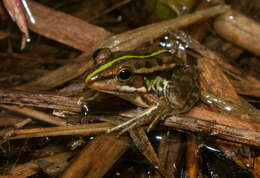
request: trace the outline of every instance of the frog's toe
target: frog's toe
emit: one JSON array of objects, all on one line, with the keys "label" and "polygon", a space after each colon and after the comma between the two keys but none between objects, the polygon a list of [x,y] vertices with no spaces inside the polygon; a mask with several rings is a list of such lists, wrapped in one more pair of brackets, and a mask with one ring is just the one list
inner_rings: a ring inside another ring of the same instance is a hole
[{"label": "frog's toe", "polygon": [[134,128],[138,126],[140,126],[144,124],[149,123],[150,120],[151,122],[152,117],[148,117],[150,116],[148,115],[158,107],[156,106],[149,108],[141,112],[136,113],[134,117],[116,126],[112,128],[107,130],[107,133],[112,133],[110,132],[121,130],[119,134],[120,135],[129,130],[130,129]]},{"label": "frog's toe", "polygon": [[160,120],[160,116],[159,116],[155,118],[151,123],[147,129],[148,134],[157,124]]},{"label": "frog's toe", "polygon": [[157,125],[160,120],[164,120],[172,114],[173,114],[172,112],[166,109],[166,110],[163,111],[154,118],[147,129],[148,134],[156,125]]},{"label": "frog's toe", "polygon": [[138,127],[144,123],[146,119],[144,118],[135,117],[135,118],[129,120],[123,123],[112,128],[107,130],[107,133],[112,133],[110,132],[121,130],[118,135],[119,135],[119,136],[128,131],[131,129]]},{"label": "frog's toe", "polygon": [[118,130],[122,129],[118,134],[118,136],[120,136],[131,129],[135,128],[135,126],[136,126],[138,122],[135,122],[126,126],[124,124],[122,127],[122,124],[119,125],[107,130],[107,133],[110,133],[114,131],[118,131]]},{"label": "frog's toe", "polygon": [[118,115],[126,118],[133,118],[135,115],[135,113],[121,113]]},{"label": "frog's toe", "polygon": [[130,130],[131,129],[138,127],[140,122],[138,121],[137,121],[133,123],[127,127],[123,129],[119,132],[119,135],[121,135],[126,132]]},{"label": "frog's toe", "polygon": [[133,123],[137,122],[135,121],[139,119],[139,117],[135,117],[131,119],[129,119],[129,120],[122,123],[112,128],[107,130],[107,133],[110,133],[114,131],[117,131],[124,128],[126,129],[127,128]]},{"label": "frog's toe", "polygon": [[123,128],[122,124],[118,125],[112,128],[107,130],[106,132],[109,133],[116,131],[117,131]]}]

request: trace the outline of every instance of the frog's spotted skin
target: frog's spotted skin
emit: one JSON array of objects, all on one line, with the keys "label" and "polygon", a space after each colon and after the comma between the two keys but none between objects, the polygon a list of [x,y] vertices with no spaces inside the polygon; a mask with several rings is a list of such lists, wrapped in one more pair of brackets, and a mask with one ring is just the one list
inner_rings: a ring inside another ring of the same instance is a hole
[{"label": "frog's spotted skin", "polygon": [[153,125],[167,112],[172,112],[176,114],[188,111],[199,99],[198,73],[195,67],[191,66],[185,66],[182,60],[172,54],[168,50],[162,49],[149,49],[145,51],[139,51],[136,55],[132,52],[119,52],[111,54],[111,58],[101,63],[86,77],[85,82],[88,87],[102,92],[114,94],[127,100],[140,107],[144,108],[143,112],[139,112],[129,120],[126,122],[121,124],[110,130],[111,131],[123,128],[122,133],[129,129],[149,122]]}]

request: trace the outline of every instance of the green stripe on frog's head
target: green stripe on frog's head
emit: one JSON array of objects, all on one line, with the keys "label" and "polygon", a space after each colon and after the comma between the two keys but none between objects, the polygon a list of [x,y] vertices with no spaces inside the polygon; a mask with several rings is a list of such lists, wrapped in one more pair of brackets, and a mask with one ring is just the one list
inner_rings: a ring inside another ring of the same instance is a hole
[{"label": "green stripe on frog's head", "polygon": [[147,55],[142,55],[138,56],[134,55],[125,55],[115,59],[101,66],[87,76],[85,80],[85,83],[88,84],[89,80],[94,76],[100,72],[103,71],[111,66],[116,62],[128,59],[135,58],[139,59],[143,59],[155,56],[165,52],[168,52],[168,50],[164,49],[162,49]]}]

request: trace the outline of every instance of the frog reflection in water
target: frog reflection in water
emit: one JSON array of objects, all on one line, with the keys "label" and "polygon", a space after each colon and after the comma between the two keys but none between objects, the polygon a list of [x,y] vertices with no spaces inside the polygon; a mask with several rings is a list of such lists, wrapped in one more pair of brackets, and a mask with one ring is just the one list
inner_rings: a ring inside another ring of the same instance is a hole
[{"label": "frog reflection in water", "polygon": [[182,59],[171,53],[171,50],[153,46],[147,49],[131,52],[132,51],[111,53],[109,49],[104,49],[98,50],[94,56],[98,64],[94,70],[87,75],[85,82],[88,87],[98,91],[113,94],[131,102],[142,109],[125,122],[120,124],[109,130],[109,132],[116,130],[121,130],[120,134],[121,134],[130,129],[149,123],[148,131],[155,126],[158,121],[165,118],[169,114],[178,114],[186,112],[200,99],[199,80],[198,70],[192,65],[185,65]]}]

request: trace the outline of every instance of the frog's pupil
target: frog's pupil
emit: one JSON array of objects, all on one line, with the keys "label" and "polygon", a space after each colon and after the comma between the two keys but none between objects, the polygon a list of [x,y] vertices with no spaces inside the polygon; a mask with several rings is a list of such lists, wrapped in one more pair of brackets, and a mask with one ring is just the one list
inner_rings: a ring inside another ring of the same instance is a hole
[{"label": "frog's pupil", "polygon": [[120,71],[119,75],[120,79],[125,80],[129,79],[131,75],[131,72],[127,69],[123,69],[125,70]]}]

